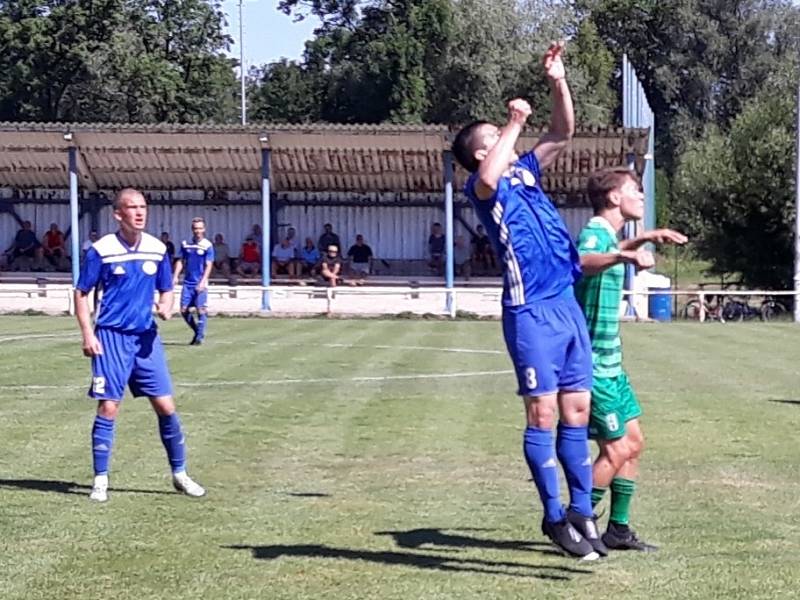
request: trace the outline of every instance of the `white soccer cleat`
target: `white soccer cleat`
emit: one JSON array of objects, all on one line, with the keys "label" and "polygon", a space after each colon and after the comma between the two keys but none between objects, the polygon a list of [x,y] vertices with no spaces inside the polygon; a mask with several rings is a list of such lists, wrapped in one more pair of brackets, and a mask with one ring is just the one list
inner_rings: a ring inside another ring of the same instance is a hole
[{"label": "white soccer cleat", "polygon": [[173,474],[173,485],[176,490],[191,497],[203,497],[206,493],[205,489],[190,478],[185,471]]},{"label": "white soccer cleat", "polygon": [[99,475],[94,478],[93,486],[89,497],[91,501],[100,502],[106,502],[108,499],[108,475]]}]

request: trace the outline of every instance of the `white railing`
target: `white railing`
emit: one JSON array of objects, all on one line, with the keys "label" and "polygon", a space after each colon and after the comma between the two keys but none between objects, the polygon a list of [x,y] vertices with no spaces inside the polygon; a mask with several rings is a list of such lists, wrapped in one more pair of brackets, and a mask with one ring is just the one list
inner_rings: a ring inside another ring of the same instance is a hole
[{"label": "white railing", "polygon": [[[211,285],[209,291],[212,312],[236,314],[249,314],[260,313],[262,294],[268,292],[274,314],[382,315],[408,312],[418,314],[430,313],[446,316],[455,317],[458,310],[485,316],[499,316],[502,291],[499,287],[471,288],[419,287],[341,286],[336,288],[308,286]],[[22,311],[30,309],[45,312],[74,314],[73,287],[68,284],[0,284],[0,312]],[[655,295],[666,295],[699,299],[699,321],[705,321],[707,301],[716,297],[720,303],[723,298],[750,297],[784,297],[799,296],[800,292],[786,291],[715,289],[689,290],[652,289],[623,291],[624,297],[633,299]],[[179,286],[176,290],[176,311],[180,292]]]}]

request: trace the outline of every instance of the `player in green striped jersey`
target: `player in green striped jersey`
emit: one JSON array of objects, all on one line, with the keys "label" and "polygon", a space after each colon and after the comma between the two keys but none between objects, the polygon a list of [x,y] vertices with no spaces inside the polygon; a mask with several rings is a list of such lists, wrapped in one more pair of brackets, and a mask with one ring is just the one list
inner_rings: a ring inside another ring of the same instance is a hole
[{"label": "player in green striped jersey", "polygon": [[576,284],[576,295],[586,317],[592,344],[594,381],[591,400],[590,435],[599,443],[600,453],[593,466],[592,502],[595,507],[610,486],[611,490],[611,511],[608,528],[602,539],[609,549],[651,551],[657,548],[641,541],[629,526],[629,507],[634,493],[640,455],[644,441],[639,421],[641,411],[638,401],[622,365],[619,313],[624,281],[625,264],[631,264],[638,270],[654,267],[654,256],[642,247],[646,242],[684,244],[688,239],[679,232],[667,229],[649,231],[633,239],[618,241],[618,234],[626,221],[642,219],[644,212],[644,196],[635,174],[625,167],[612,167],[593,173],[588,182],[588,193],[595,215],[581,232],[578,244],[584,277]]}]

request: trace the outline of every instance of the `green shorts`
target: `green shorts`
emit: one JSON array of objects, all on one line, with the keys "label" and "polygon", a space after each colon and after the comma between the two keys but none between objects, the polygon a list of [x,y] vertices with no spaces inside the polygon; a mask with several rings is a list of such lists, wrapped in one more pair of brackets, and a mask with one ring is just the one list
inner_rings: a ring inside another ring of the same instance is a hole
[{"label": "green shorts", "polygon": [[589,427],[589,436],[594,439],[611,440],[623,437],[625,433],[625,423],[641,416],[641,409],[639,403],[626,374],[624,372],[615,377],[595,377],[591,395],[591,407]]}]

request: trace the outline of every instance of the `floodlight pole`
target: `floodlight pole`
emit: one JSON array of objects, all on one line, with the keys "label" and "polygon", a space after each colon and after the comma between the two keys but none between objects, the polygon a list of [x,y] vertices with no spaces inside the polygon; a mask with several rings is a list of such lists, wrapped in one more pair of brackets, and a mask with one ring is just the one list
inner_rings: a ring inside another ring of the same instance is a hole
[{"label": "floodlight pole", "polygon": [[73,286],[77,286],[80,269],[80,245],[79,218],[78,187],[77,150],[72,141],[72,133],[63,136],[70,144],[68,151],[69,184],[70,198],[70,243],[72,275]]},{"label": "floodlight pole", "polygon": [[239,34],[240,56],[241,110],[241,124],[245,126],[247,121],[246,110],[246,88],[245,75],[246,71],[245,66],[244,39],[243,10],[243,0],[239,0],[238,6],[239,10]]},{"label": "floodlight pole", "polygon": [[261,185],[262,197],[262,238],[261,242],[262,246],[261,256],[262,278],[262,311],[271,311],[270,296],[268,288],[271,284],[270,257],[270,233],[271,227],[270,204],[270,162],[271,154],[270,150],[266,145],[268,141],[266,135],[259,139],[262,145],[261,154],[262,158],[261,173],[262,187]]},{"label": "floodlight pole", "polygon": [[445,254],[446,262],[445,269],[447,294],[446,292],[446,311],[453,319],[455,316],[455,306],[453,290],[454,286],[454,221],[453,198],[453,186],[454,170],[453,155],[451,151],[445,151],[443,155],[445,183]]},{"label": "floodlight pole", "polygon": [[796,195],[795,236],[794,279],[794,322],[800,323],[800,296],[797,295],[800,290],[800,83],[798,83],[796,111],[797,109],[796,132]]}]

